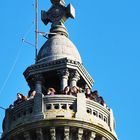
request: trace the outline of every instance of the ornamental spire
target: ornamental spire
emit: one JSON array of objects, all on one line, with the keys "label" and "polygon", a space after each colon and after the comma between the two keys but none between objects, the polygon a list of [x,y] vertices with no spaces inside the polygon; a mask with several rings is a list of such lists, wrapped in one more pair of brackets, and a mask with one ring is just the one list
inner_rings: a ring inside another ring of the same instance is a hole
[{"label": "ornamental spire", "polygon": [[68,36],[67,30],[65,26],[64,27],[64,22],[70,17],[74,19],[75,17],[75,11],[74,7],[70,4],[67,6],[65,6],[65,4],[64,0],[51,0],[52,5],[50,9],[46,12],[47,11],[41,11],[41,18],[44,24],[47,25],[50,21],[51,25],[52,23],[50,31],[52,33],[57,33],[63,35]]}]

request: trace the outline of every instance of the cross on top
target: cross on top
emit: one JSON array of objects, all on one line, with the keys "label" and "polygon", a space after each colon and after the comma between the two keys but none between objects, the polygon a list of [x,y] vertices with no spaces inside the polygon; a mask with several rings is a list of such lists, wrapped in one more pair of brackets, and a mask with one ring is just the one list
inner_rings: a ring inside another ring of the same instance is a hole
[{"label": "cross on top", "polygon": [[65,5],[65,4],[64,0],[51,0],[51,3],[54,4],[60,4]]},{"label": "cross on top", "polygon": [[70,3],[66,8],[64,0],[51,0],[52,5],[50,9],[46,12],[47,11],[41,11],[41,18],[44,24],[47,25],[50,21],[52,24],[52,26],[59,25],[63,25],[64,23],[69,17],[74,18],[75,18],[75,10],[74,8]]}]

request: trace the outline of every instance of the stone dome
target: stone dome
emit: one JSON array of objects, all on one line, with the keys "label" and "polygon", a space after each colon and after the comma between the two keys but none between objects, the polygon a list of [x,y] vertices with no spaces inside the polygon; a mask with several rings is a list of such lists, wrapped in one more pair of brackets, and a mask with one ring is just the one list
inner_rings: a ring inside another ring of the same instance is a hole
[{"label": "stone dome", "polygon": [[82,61],[79,53],[77,49],[73,43],[65,36],[59,35],[55,35],[48,39],[45,43],[41,48],[38,54],[37,61],[37,63],[46,62],[48,62],[64,58],[66,58],[77,61],[81,63],[82,63]]}]

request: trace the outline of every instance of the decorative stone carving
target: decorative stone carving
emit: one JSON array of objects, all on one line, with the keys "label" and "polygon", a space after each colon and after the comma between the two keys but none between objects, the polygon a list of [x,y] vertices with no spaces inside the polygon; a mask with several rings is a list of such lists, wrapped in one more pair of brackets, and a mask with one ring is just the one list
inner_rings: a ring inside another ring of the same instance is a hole
[{"label": "decorative stone carving", "polygon": [[69,140],[69,134],[70,128],[66,126],[65,128],[64,126],[64,140]]},{"label": "decorative stone carving", "polygon": [[68,78],[69,74],[69,70],[67,68],[65,69],[58,70],[58,75],[59,75],[65,78]]},{"label": "decorative stone carving", "polygon": [[51,22],[53,26],[54,25],[62,25],[69,17],[74,18],[75,18],[75,12],[74,8],[70,4],[66,7],[65,8],[65,4],[64,0],[51,0],[51,1],[53,5],[47,12],[43,11],[42,10],[41,16],[42,20],[46,26],[49,23],[47,22]]},{"label": "decorative stone carving", "polygon": [[83,134],[83,130],[84,129],[80,128],[78,130],[78,135],[77,140],[82,140]]},{"label": "decorative stone carving", "polygon": [[80,76],[77,70],[74,70],[70,75],[70,86],[76,86],[77,85],[77,81],[80,80]]},{"label": "decorative stone carving", "polygon": [[58,74],[61,78],[61,90],[63,90],[68,84],[69,70],[67,69],[63,69],[61,70],[60,71],[59,69]]},{"label": "decorative stone carving", "polygon": [[64,25],[64,23],[69,17],[74,18],[75,18],[75,10],[71,4],[70,4],[66,7],[65,8],[65,4],[64,0],[51,0],[52,4],[53,4],[51,8],[46,12],[47,11],[41,11],[41,18],[44,24],[47,25],[50,21],[52,24],[51,28],[52,27],[50,31],[54,34],[54,33],[58,33],[62,34],[66,36],[68,36],[67,30],[66,29]]},{"label": "decorative stone carving", "polygon": [[50,130],[51,140],[56,140],[56,136],[55,127],[51,127]]}]

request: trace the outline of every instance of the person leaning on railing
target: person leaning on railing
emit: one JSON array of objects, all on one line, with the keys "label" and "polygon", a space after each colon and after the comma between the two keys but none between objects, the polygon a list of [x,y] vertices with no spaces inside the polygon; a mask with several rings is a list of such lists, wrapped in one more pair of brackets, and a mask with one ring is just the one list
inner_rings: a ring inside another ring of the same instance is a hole
[{"label": "person leaning on railing", "polygon": [[88,88],[85,89],[85,94],[86,98],[90,99],[91,97],[91,90]]},{"label": "person leaning on railing", "polygon": [[92,92],[91,93],[90,99],[96,102],[98,101],[98,96],[99,98],[98,92],[99,91],[95,90]]},{"label": "person leaning on railing", "polygon": [[35,97],[36,93],[36,91],[32,89],[30,90],[29,90],[27,98],[27,100],[33,99]]},{"label": "person leaning on railing", "polygon": [[55,89],[53,88],[48,88],[47,93],[47,95],[55,95],[56,93]]},{"label": "person leaning on railing", "polygon": [[98,103],[104,106],[105,104],[103,97],[99,96],[97,100]]},{"label": "person leaning on railing", "polygon": [[17,93],[17,98],[14,102],[14,106],[18,105],[23,102],[27,100],[27,96],[26,98],[22,93]]},{"label": "person leaning on railing", "polygon": [[70,88],[70,95],[72,95],[77,96],[77,95],[79,92],[79,87],[75,86],[74,86]]},{"label": "person leaning on railing", "polygon": [[68,86],[66,86],[62,92],[64,95],[70,95],[70,87]]}]

